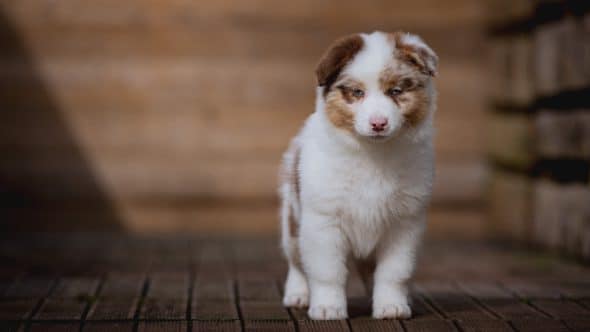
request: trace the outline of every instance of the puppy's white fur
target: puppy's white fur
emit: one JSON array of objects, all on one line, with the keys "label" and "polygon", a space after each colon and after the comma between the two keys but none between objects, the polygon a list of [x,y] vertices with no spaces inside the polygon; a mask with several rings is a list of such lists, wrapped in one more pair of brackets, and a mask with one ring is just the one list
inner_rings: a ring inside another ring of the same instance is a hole
[{"label": "puppy's white fur", "polygon": [[[341,319],[347,317],[345,286],[347,277],[347,261],[350,257],[359,258],[375,257],[376,262],[373,296],[373,317],[378,318],[408,318],[411,314],[405,284],[413,272],[417,246],[426,222],[426,211],[430,196],[433,179],[434,159],[432,142],[435,105],[434,86],[428,81],[424,88],[432,99],[425,117],[417,126],[406,126],[399,106],[384,94],[379,84],[379,74],[388,66],[404,70],[393,56],[396,47],[386,33],[375,32],[371,34],[362,34],[363,47],[342,70],[340,76],[351,77],[363,83],[366,92],[362,102],[352,103],[350,107],[354,114],[354,133],[349,132],[334,125],[326,114],[324,86],[317,87],[316,111],[308,118],[299,134],[294,138],[283,159],[283,176],[280,188],[281,199],[282,246],[290,264],[285,286],[284,305],[289,306],[309,306],[308,315],[314,319]],[[388,118],[388,128],[375,138],[368,120],[375,115]],[[403,41],[435,54],[418,37],[404,34]],[[435,57],[424,61],[436,61]],[[292,230],[295,222],[298,230]]]}]

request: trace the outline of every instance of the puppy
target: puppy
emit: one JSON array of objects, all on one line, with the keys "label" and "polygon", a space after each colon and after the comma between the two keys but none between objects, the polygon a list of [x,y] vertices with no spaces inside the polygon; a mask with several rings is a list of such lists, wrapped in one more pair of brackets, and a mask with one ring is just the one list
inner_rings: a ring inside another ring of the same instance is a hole
[{"label": "puppy", "polygon": [[434,82],[438,59],[434,52],[417,36],[400,32],[392,33],[374,32],[370,34],[354,34],[337,40],[322,57],[316,70],[318,84],[315,111],[306,121],[300,132],[292,141],[283,158],[280,181],[282,246],[289,265],[283,302],[286,307],[309,307],[308,314],[312,319],[342,319],[348,317],[345,289],[348,259],[374,257],[376,265],[372,303],[373,317],[383,319],[410,318],[411,312],[408,302],[406,282],[413,272],[417,247],[426,224],[426,211],[430,199],[434,173],[433,134],[433,119],[436,107],[436,96]]}]

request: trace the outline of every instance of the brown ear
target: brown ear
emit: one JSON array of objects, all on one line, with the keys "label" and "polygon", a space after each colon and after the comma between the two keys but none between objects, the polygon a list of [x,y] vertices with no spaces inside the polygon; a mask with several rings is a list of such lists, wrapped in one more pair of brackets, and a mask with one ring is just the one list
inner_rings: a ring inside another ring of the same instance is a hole
[{"label": "brown ear", "polygon": [[430,47],[424,43],[420,37],[407,33],[397,32],[393,34],[397,51],[400,60],[405,61],[419,69],[423,73],[430,76],[436,76],[438,63],[438,57]]},{"label": "brown ear", "polygon": [[324,86],[326,91],[329,89],[330,85],[334,83],[343,68],[363,47],[363,40],[361,36],[357,34],[353,34],[336,40],[324,54],[321,58],[316,70],[317,81],[319,86]]}]

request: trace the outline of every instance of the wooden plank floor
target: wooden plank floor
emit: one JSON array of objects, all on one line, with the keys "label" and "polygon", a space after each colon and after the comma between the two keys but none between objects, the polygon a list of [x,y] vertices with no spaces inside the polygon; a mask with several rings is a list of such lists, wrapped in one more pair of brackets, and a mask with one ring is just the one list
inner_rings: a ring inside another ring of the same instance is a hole
[{"label": "wooden plank floor", "polygon": [[280,254],[276,240],[265,238],[250,239],[170,237],[136,237],[102,234],[4,235],[0,240],[0,331],[334,331],[590,331],[590,268],[537,253],[504,249],[490,244],[447,242],[432,242],[425,245],[411,290],[414,318],[402,321],[374,320],[370,318],[370,286],[363,271],[352,271],[348,289],[350,320],[320,322],[309,320],[304,310],[286,310],[281,304],[282,286],[286,265]]}]

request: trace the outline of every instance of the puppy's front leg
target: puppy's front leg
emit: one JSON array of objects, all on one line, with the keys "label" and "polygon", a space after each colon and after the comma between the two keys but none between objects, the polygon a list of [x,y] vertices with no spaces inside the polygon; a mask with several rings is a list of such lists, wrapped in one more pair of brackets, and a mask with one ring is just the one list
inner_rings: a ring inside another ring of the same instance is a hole
[{"label": "puppy's front leg", "polygon": [[379,319],[401,319],[411,317],[411,310],[408,303],[406,282],[409,279],[413,272],[417,247],[421,237],[424,227],[424,217],[417,220],[409,220],[398,229],[394,228],[388,231],[389,233],[385,235],[383,241],[377,249],[377,265],[374,277],[373,304],[373,317]]},{"label": "puppy's front leg", "polygon": [[347,274],[346,261],[348,248],[340,229],[325,216],[307,215],[301,229],[300,245],[303,265],[308,279],[310,294],[310,306],[308,312],[309,318],[322,320],[341,319],[347,318],[347,307],[345,289]]}]

